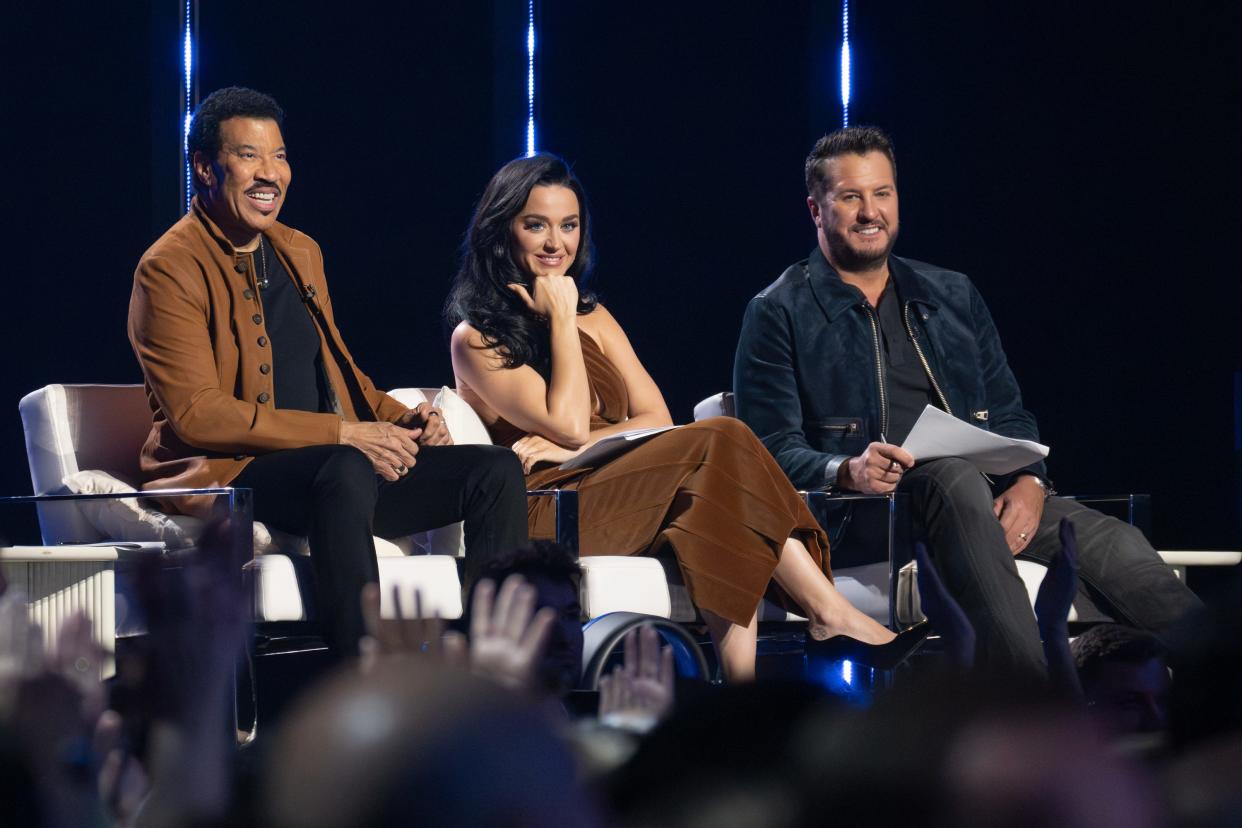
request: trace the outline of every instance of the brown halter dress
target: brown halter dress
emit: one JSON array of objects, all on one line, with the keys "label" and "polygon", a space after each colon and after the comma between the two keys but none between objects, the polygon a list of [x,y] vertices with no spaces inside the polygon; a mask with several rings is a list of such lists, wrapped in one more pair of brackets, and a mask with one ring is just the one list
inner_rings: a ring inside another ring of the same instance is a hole
[{"label": "brown halter dress", "polygon": [[[660,434],[597,467],[565,471],[545,463],[526,476],[528,488],[574,489],[579,492],[579,534],[581,555],[674,554],[692,600],[699,607],[745,627],[765,594],[796,613],[802,611],[771,580],[785,541],[793,535],[803,541],[816,564],[830,577],[828,539],[767,449],[741,420],[718,416]],[[592,431],[624,421],[628,413],[628,397],[622,377],[588,334],[580,335],[593,401]],[[553,539],[555,522],[554,505],[547,497],[528,500],[530,537]],[[490,428],[494,444],[510,446],[525,434],[501,418]]]}]

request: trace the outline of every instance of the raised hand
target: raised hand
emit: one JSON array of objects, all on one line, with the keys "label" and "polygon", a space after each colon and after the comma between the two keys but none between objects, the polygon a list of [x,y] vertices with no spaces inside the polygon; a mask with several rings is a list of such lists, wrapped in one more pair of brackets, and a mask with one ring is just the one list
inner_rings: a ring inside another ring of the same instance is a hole
[{"label": "raised hand", "polygon": [[903,473],[914,465],[915,459],[909,452],[898,446],[880,442],[871,442],[862,454],[842,464],[838,482],[845,488],[864,493],[882,494],[894,491],[899,483]]},{"label": "raised hand", "polygon": [[394,586],[392,592],[394,618],[381,618],[381,596],[379,584],[371,583],[364,586],[361,593],[362,612],[367,633],[359,643],[360,653],[360,668],[363,673],[371,673],[382,658],[418,655],[441,659],[447,662],[464,665],[466,661],[466,641],[459,633],[445,633],[444,620],[438,617],[424,618],[420,592],[414,591],[412,613],[408,615],[401,599],[398,588]]},{"label": "raised hand", "polygon": [[142,808],[141,823],[150,825],[215,824],[220,823],[231,799],[231,767],[236,735],[233,711],[233,676],[249,636],[250,607],[230,546],[233,530],[228,522],[214,522],[204,530],[194,551],[179,568],[167,568],[157,556],[140,562],[137,573],[139,601],[150,630],[143,651],[118,665],[118,682],[134,695],[134,710],[122,713],[149,722],[147,757],[152,789]]},{"label": "raised hand", "polygon": [[578,303],[578,287],[573,277],[553,275],[542,275],[534,278],[529,290],[524,285],[517,283],[509,283],[508,288],[515,293],[532,312],[549,319],[576,318]]},{"label": "raised hand", "polygon": [[0,717],[4,716],[20,682],[41,672],[44,665],[44,652],[41,628],[29,620],[26,597],[17,589],[8,589],[0,594]]},{"label": "raised hand", "polygon": [[471,611],[469,657],[472,672],[508,688],[525,692],[533,691],[540,658],[556,617],[555,609],[544,607],[535,612],[536,590],[519,575],[514,574],[506,578],[497,595],[494,583],[487,579],[481,580],[475,588]]},{"label": "raised hand", "polygon": [[1052,557],[1048,565],[1048,570],[1038,590],[1034,608],[1041,634],[1066,634],[1068,627],[1068,616],[1077,588],[1077,547],[1075,530],[1068,518],[1063,518],[1059,525],[1059,534],[1062,546],[1060,552]]},{"label": "raised hand", "polygon": [[83,611],[77,611],[64,620],[58,635],[55,647],[48,659],[49,669],[65,678],[82,696],[82,714],[85,721],[95,722],[104,710],[106,701],[104,685],[101,680],[101,666],[107,653],[94,637],[91,620]]},{"label": "raised hand", "polygon": [[674,676],[672,647],[660,647],[660,636],[654,627],[648,625],[627,633],[624,644],[624,664],[600,680],[599,720],[605,725],[641,732],[649,731],[672,709],[674,698]]},{"label": "raised hand", "polygon": [[976,646],[976,632],[961,607],[944,586],[925,546],[921,541],[914,544],[914,557],[917,564],[917,579],[921,609],[934,629],[940,636],[944,650],[956,666],[964,669],[973,666]]},{"label": "raised hand", "polygon": [[363,452],[371,462],[377,474],[391,482],[396,481],[414,466],[418,449],[417,441],[423,432],[420,428],[408,429],[392,423],[382,422],[341,422],[339,444],[352,446]]},{"label": "raised hand", "polygon": [[129,751],[125,745],[124,728],[121,716],[114,711],[108,710],[101,715],[96,724],[92,741],[95,755],[101,759],[97,784],[99,800],[108,811],[117,825],[130,825],[151,788],[145,768]]},{"label": "raised hand", "polygon": [[1054,684],[1073,695],[1081,696],[1082,692],[1069,644],[1068,614],[1077,590],[1077,560],[1078,554],[1075,530],[1068,518],[1063,518],[1058,526],[1062,549],[1049,561],[1048,570],[1037,592],[1034,609],[1049,668],[1049,675]]}]

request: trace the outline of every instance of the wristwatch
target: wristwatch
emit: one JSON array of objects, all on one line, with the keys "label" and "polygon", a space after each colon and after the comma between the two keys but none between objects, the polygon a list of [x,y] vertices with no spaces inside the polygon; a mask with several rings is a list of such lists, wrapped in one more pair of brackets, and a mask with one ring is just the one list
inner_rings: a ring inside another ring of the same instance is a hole
[{"label": "wristwatch", "polygon": [[1050,482],[1039,476],[1034,474],[1030,474],[1035,483],[1043,490],[1045,501],[1057,493],[1055,491],[1051,486]]}]

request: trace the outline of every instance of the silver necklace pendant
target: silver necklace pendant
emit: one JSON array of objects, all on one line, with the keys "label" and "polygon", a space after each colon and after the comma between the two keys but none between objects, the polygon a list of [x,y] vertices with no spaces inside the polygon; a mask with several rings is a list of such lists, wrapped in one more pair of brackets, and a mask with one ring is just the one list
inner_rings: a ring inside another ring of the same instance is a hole
[{"label": "silver necklace pendant", "polygon": [[269,287],[268,273],[264,241],[261,236],[259,249],[261,261],[261,272],[257,280],[258,287],[263,291]]}]

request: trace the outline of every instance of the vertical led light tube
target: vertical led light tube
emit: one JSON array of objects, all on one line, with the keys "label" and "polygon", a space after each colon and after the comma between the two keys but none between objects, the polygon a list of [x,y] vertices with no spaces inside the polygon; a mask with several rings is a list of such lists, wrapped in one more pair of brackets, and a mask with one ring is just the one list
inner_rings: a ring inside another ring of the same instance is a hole
[{"label": "vertical led light tube", "polygon": [[193,111],[193,73],[194,69],[193,50],[193,0],[185,0],[184,9],[183,56],[182,148],[184,171],[184,192],[185,210],[189,212],[193,194],[192,173],[188,151],[188,137]]},{"label": "vertical led light tube", "polygon": [[840,92],[842,107],[842,126],[849,126],[849,110],[851,91],[851,58],[849,38],[849,0],[843,0],[842,7],[842,44],[840,58]]},{"label": "vertical led light tube", "polygon": [[535,0],[528,0],[528,26],[526,38],[528,63],[527,64],[527,78],[528,116],[526,130],[526,157],[532,157],[536,152],[535,129]]}]

